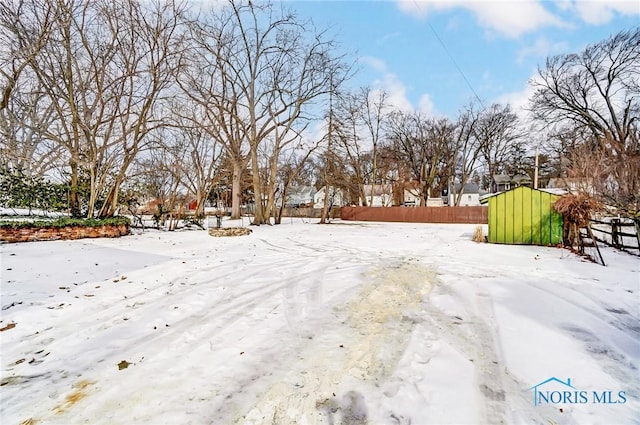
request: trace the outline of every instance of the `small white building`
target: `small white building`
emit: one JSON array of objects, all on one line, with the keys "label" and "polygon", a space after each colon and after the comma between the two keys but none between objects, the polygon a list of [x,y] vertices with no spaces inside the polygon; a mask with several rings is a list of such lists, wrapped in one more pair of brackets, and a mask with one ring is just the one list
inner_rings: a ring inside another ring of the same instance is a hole
[{"label": "small white building", "polygon": [[403,206],[420,206],[421,203],[420,188],[410,188],[412,189],[405,188],[403,192]]},{"label": "small white building", "polygon": [[442,198],[440,197],[428,197],[427,200],[426,206],[429,207],[442,207],[444,206],[444,202]]},{"label": "small white building", "polygon": [[[363,192],[366,198],[366,205],[373,207],[389,207],[393,205],[393,189],[391,184],[378,184],[374,185],[363,185]],[[364,204],[362,199],[360,199],[360,203],[361,207]]]},{"label": "small white building", "polygon": [[[329,187],[328,201],[329,207],[341,207],[347,205],[346,198],[342,189],[337,189],[332,186]],[[316,192],[314,196],[313,203],[314,208],[324,208],[324,204],[326,187],[325,185]]]}]

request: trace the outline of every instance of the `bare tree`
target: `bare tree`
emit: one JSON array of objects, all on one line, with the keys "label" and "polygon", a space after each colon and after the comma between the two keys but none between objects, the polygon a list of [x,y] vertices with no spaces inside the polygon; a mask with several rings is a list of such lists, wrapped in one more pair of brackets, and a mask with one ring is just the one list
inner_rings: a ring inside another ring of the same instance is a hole
[{"label": "bare tree", "polygon": [[[477,127],[479,119],[479,111],[471,104],[466,107],[460,114],[457,120],[456,125],[454,144],[454,156],[452,164],[453,187],[451,188],[454,192],[454,205],[459,206],[464,192],[464,188],[473,174],[477,169],[480,156],[480,144],[476,134]],[[456,176],[459,183],[460,191],[455,191]]]},{"label": "bare tree", "polygon": [[185,96],[205,110],[192,124],[199,127],[224,148],[226,160],[231,169],[231,217],[235,219],[240,218],[242,199],[242,180],[247,168],[249,145],[243,114],[245,107],[242,101],[242,93],[237,73],[242,72],[242,64],[230,62],[239,42],[229,9],[222,11],[213,8],[209,14],[192,23],[190,34],[193,47],[188,53],[186,63],[178,82]]},{"label": "bare tree", "polygon": [[37,88],[37,80],[24,79],[13,90],[7,107],[0,111],[0,166],[10,169],[19,170],[31,176],[42,176],[59,167],[64,160],[64,150],[57,144],[45,138],[40,130],[41,126],[47,126],[52,125],[55,119],[53,107]]},{"label": "bare tree", "polygon": [[334,104],[330,106],[331,128],[330,132],[332,144],[328,150],[324,165],[328,166],[339,159],[349,168],[339,175],[345,180],[341,183],[348,188],[348,192],[356,194],[362,205],[368,206],[367,195],[364,191],[364,185],[369,182],[373,185],[372,167],[369,167],[366,157],[370,152],[370,146],[365,137],[366,133],[363,127],[362,113],[366,99],[362,96],[364,89],[359,92],[338,92]]},{"label": "bare tree", "polygon": [[[190,194],[194,196],[196,201],[195,216],[198,218],[204,216],[204,209],[205,203],[220,178],[220,171],[223,153],[222,146],[196,123],[202,123],[201,117],[206,113],[199,107],[186,102],[180,105],[175,104],[172,109],[175,116],[171,121],[171,128],[164,133],[170,133],[172,137],[165,137],[164,140],[172,140],[176,143],[169,149],[170,156],[172,156],[176,165],[177,178]],[[164,148],[161,144],[160,149]]]},{"label": "bare tree", "polygon": [[179,27],[181,23],[181,10],[172,2],[149,4],[142,4],[134,0],[120,1],[58,1],[51,31],[44,46],[35,54],[29,65],[46,97],[41,102],[50,108],[55,117],[52,122],[33,123],[32,128],[37,128],[43,138],[51,141],[64,148],[69,161],[71,193],[70,206],[72,214],[80,216],[81,204],[78,192],[79,177],[83,169],[88,175],[91,184],[86,215],[110,216],[115,213],[118,203],[118,191],[132,162],[144,147],[150,133],[163,124],[156,116],[159,112],[158,103],[162,93],[174,81],[181,54]]},{"label": "bare tree", "polygon": [[373,189],[379,180],[377,172],[378,164],[378,146],[382,136],[382,131],[385,125],[385,121],[387,116],[389,107],[388,102],[388,93],[383,90],[372,91],[369,87],[360,88],[360,95],[363,101],[363,108],[361,112],[361,118],[363,123],[367,130],[367,135],[370,139],[372,146],[372,190],[370,203],[373,203]]},{"label": "bare tree", "polygon": [[104,11],[113,27],[117,22],[114,17],[124,21],[127,36],[118,38],[117,63],[124,67],[123,91],[116,91],[119,95],[116,120],[119,163],[112,182],[107,191],[105,202],[99,213],[101,217],[115,214],[118,204],[118,190],[126,176],[127,170],[137,155],[146,148],[153,131],[163,127],[165,123],[162,117],[165,113],[161,105],[163,98],[170,98],[172,94],[168,90],[174,82],[182,61],[184,33],[183,27],[185,6],[177,3],[173,0],[144,6],[134,0],[130,0],[117,10],[121,15],[114,14],[108,10]]},{"label": "bare tree", "polygon": [[559,55],[547,59],[545,66],[538,71],[538,77],[531,82],[535,92],[531,100],[531,108],[536,117],[548,125],[569,126],[587,129],[596,143],[594,147],[602,153],[602,159],[608,172],[608,185],[603,182],[600,195],[608,202],[636,211],[640,202],[640,177],[638,169],[640,147],[638,139],[638,123],[640,119],[640,27],[631,30],[618,33],[607,39],[590,46],[580,53]]},{"label": "bare tree", "polygon": [[439,191],[440,187],[446,187],[451,164],[453,159],[456,124],[445,118],[437,119],[429,119],[417,112],[412,113],[396,112],[391,114],[387,128],[387,139],[390,149],[396,157],[397,161],[405,164],[410,174],[410,178],[420,182],[421,192],[421,205],[424,206],[434,190]]},{"label": "bare tree", "polygon": [[[188,158],[187,150],[177,141],[168,141],[156,146],[143,157],[137,158],[133,166],[136,172],[136,176],[141,182],[141,193],[145,198],[145,207],[150,209],[145,213],[151,213],[158,226],[164,226],[168,223],[168,231],[176,228],[179,217],[179,208],[185,199],[185,193],[182,181],[184,170],[182,164],[186,163]],[[171,138],[171,133],[166,135]]]},{"label": "bare tree", "polygon": [[510,105],[493,104],[488,108],[481,111],[475,126],[474,134],[479,144],[480,153],[487,169],[489,182],[496,174],[507,171],[509,164],[517,157],[516,153],[519,152],[524,142],[524,135],[521,128],[517,114],[512,111]]},{"label": "bare tree", "polygon": [[[291,13],[279,13],[271,4],[237,3],[230,0],[226,11],[219,15],[220,28],[218,32],[226,45],[218,57],[222,80],[229,86],[237,107],[223,112],[236,122],[249,146],[249,154],[254,184],[255,208],[254,225],[267,223],[275,201],[276,177],[279,154],[286,145],[293,143],[304,129],[309,118],[307,114],[308,108],[312,103],[329,92],[331,78],[337,85],[343,77],[339,59],[333,57],[334,43],[326,38],[325,34],[312,31],[310,24],[301,22]],[[263,161],[259,156],[264,152],[270,157]],[[261,163],[270,169],[261,171]],[[260,176],[269,176],[266,181]]]},{"label": "bare tree", "polygon": [[36,58],[47,44],[52,33],[59,7],[56,2],[45,2],[34,0],[11,0],[0,4],[0,164],[10,169],[17,169],[32,176],[42,176],[57,166],[61,156],[61,152],[57,145],[43,137],[38,128],[50,125],[52,120],[52,106],[43,94],[40,86],[31,69]]},{"label": "bare tree", "polygon": [[278,186],[279,198],[281,202],[277,212],[274,218],[276,224],[280,224],[286,203],[290,187],[299,178],[301,174],[309,164],[309,159],[321,144],[318,142],[314,143],[310,146],[304,146],[301,141],[297,146],[292,146],[281,152],[281,164],[278,168]]},{"label": "bare tree", "polygon": [[54,1],[24,0],[11,0],[0,3],[0,53],[0,112],[8,107],[12,95],[21,77],[47,43],[52,32],[58,9],[58,4]]}]

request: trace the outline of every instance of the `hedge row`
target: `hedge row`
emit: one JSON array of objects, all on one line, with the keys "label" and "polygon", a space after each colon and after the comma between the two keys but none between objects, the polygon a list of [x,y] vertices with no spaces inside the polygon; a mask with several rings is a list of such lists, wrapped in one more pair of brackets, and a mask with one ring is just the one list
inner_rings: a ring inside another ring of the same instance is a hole
[{"label": "hedge row", "polygon": [[98,219],[91,219],[69,218],[64,217],[53,220],[20,221],[12,221],[8,220],[0,221],[0,227],[17,229],[22,228],[58,228],[78,226],[85,227],[98,227],[106,225],[113,225],[117,226],[122,225],[130,226],[130,221],[128,217],[117,216],[113,217]]}]

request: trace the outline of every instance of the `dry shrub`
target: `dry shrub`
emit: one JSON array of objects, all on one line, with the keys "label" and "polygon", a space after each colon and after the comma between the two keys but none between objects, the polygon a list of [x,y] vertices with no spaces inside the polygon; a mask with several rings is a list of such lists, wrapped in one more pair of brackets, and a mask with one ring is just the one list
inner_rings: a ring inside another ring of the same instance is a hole
[{"label": "dry shrub", "polygon": [[565,246],[575,247],[579,245],[579,228],[587,226],[593,213],[604,209],[603,205],[594,198],[584,193],[567,194],[558,199],[553,205],[553,209],[557,212],[563,215],[563,242]]},{"label": "dry shrub", "polygon": [[475,242],[484,242],[485,238],[483,232],[483,227],[481,226],[476,226],[476,227],[473,234],[472,239]]},{"label": "dry shrub", "polygon": [[579,226],[585,226],[589,221],[591,217],[594,213],[603,209],[603,205],[594,198],[584,193],[580,193],[576,194],[566,194],[559,198],[553,205],[554,210],[563,215],[564,219]]}]

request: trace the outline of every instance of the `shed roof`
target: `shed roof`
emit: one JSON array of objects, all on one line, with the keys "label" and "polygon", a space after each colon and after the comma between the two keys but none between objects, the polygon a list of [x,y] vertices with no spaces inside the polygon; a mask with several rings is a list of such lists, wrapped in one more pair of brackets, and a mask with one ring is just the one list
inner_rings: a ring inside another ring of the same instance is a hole
[{"label": "shed roof", "polygon": [[560,195],[563,193],[557,193],[556,191],[541,189],[537,189],[531,188],[527,186],[518,186],[505,191],[497,192],[484,195],[480,198],[480,203],[483,204],[489,202],[489,199],[502,194],[505,193],[519,189],[524,189],[522,188],[528,189],[534,191],[547,193],[555,195]]}]

